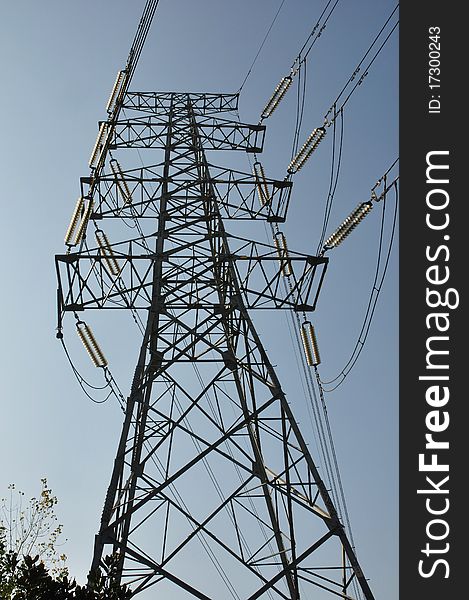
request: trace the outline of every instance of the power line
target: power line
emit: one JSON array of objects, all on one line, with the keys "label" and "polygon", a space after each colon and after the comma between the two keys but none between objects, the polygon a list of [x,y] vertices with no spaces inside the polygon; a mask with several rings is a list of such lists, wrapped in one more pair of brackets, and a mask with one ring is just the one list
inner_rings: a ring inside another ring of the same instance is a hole
[{"label": "power line", "polygon": [[127,76],[125,83],[124,93],[127,91],[138,63],[142,51],[155,13],[159,3],[159,0],[147,0],[129,53],[126,66]]},{"label": "power line", "polygon": [[299,136],[303,119],[306,95],[307,68],[303,69],[303,70],[303,77],[301,70],[299,71],[297,91],[297,103],[295,125],[295,131],[293,140],[291,156],[291,161],[298,150],[299,140]]},{"label": "power line", "polygon": [[324,118],[327,120],[330,113],[333,112],[333,121],[336,118],[338,113],[343,109],[358,86],[362,84],[370,68],[399,24],[399,19],[396,22],[368,64],[359,80],[355,84],[345,99],[337,110],[336,109],[340,99],[347,89],[350,84],[356,79],[356,77],[361,70],[363,64],[391,20],[399,5],[398,3],[372,42],[350,77],[327,112]]},{"label": "power line", "polygon": [[[314,45],[321,35],[326,27],[328,21],[340,0],[336,0],[329,13],[320,27],[321,20],[333,0],[328,0],[328,1],[311,33],[310,34],[303,45],[291,67],[291,72],[296,72],[296,70],[300,68],[301,64],[305,62]],[[306,47],[308,46],[307,50],[303,53]]]},{"label": "power line", "polygon": [[317,253],[320,252],[325,236],[331,212],[337,186],[339,178],[342,159],[343,142],[344,132],[344,120],[343,111],[340,109],[340,114],[341,118],[340,123],[340,128],[338,149],[337,166],[335,166],[336,142],[336,124],[334,119],[333,126],[333,136],[332,149],[331,170],[329,188],[327,195],[324,211],[323,225],[317,249]]},{"label": "power line", "polygon": [[[356,76],[361,69],[362,65],[383,33],[398,7],[398,4],[390,15],[373,41],[353,73],[324,117],[324,123],[322,127],[315,128],[311,133],[299,151],[290,163],[287,169],[287,178],[301,169],[324,138],[326,134],[326,128],[333,124],[340,114],[343,120],[343,110],[354,92],[363,82],[371,67],[391,36],[398,26],[399,21],[396,22],[364,70],[363,74],[350,91],[340,106],[338,106],[339,100],[346,91],[350,83],[355,80]],[[290,85],[292,77],[291,75],[281,80],[263,111],[261,119],[266,118],[272,114],[284,96]],[[329,118],[331,113],[333,113],[332,118]]]},{"label": "power line", "polygon": [[[376,266],[375,274],[369,298],[365,315],[359,335],[356,343],[349,359],[339,373],[333,378],[327,381],[321,381],[321,385],[330,385],[339,382],[330,389],[324,389],[325,392],[331,392],[338,388],[348,375],[356,363],[362,351],[367,339],[378,300],[387,271],[394,238],[398,208],[398,192],[397,177],[388,187],[386,184],[386,176],[384,176],[385,188],[382,196],[383,202],[383,206]],[[386,205],[386,197],[387,193],[390,188],[394,189],[395,197],[394,210],[389,242],[385,260],[382,272],[380,277],[380,271],[382,264],[382,253]]]},{"label": "power line", "polygon": [[[93,403],[98,404],[102,404],[106,402],[114,392],[107,381],[104,386],[94,386],[88,382],[80,373],[74,364],[65,343],[63,338],[60,338],[61,343],[64,351],[73,373],[79,385],[84,393]],[[94,390],[101,390],[110,389],[109,393],[103,398],[105,399],[98,400],[95,398],[87,391],[86,386]]]},{"label": "power line", "polygon": [[[298,332],[302,327],[299,314],[289,311],[293,327],[289,327],[291,336],[295,341],[297,346],[295,355],[298,368],[301,368],[306,389],[303,385],[309,401],[308,408],[312,425],[315,430],[319,444],[326,476],[327,476],[333,499],[340,518],[344,520],[349,533],[350,540],[353,550],[355,546],[340,471],[326,405],[316,366],[315,370],[321,403],[318,399],[311,371],[307,364],[301,341]],[[353,582],[354,589],[358,597],[362,597],[361,591],[357,583]],[[287,276],[284,285],[287,294],[289,286],[291,292],[291,282]],[[279,230],[277,225],[271,224],[273,233],[275,227]],[[311,412],[314,418],[314,424],[311,416]],[[302,316],[306,319],[305,312]]]},{"label": "power line", "polygon": [[241,85],[237,93],[239,94],[242,90],[244,86],[252,72],[254,66],[264,46],[275,23],[286,0],[282,0],[282,1],[269,27],[259,48],[251,64]]},{"label": "power line", "polygon": [[337,5],[340,0],[336,0],[334,4],[322,24],[321,21],[327,10],[333,0],[328,1],[311,32],[302,47],[299,53],[293,62],[288,76],[282,78],[280,82],[275,89],[271,97],[264,108],[261,114],[260,123],[272,114],[288,90],[294,77],[299,73],[301,68],[306,62],[306,60],[314,45],[321,35],[326,27],[328,21]]}]

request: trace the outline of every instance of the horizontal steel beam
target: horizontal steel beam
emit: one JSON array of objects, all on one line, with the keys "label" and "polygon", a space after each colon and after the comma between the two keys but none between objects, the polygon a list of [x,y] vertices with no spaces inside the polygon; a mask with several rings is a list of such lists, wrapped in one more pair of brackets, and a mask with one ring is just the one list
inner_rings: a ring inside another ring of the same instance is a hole
[{"label": "horizontal steel beam", "polygon": [[184,108],[190,103],[191,107],[195,114],[207,114],[236,111],[238,107],[239,94],[204,93],[164,92],[127,92],[123,99],[123,108],[153,114],[167,114],[176,107]]},{"label": "horizontal steel beam", "polygon": [[[149,309],[153,279],[153,267],[156,261],[161,261],[163,265],[162,285],[168,290],[164,302],[168,308],[214,310],[219,303],[216,284],[213,278],[213,268],[222,273],[232,265],[236,269],[244,302],[247,308],[265,309],[278,308],[311,311],[315,309],[328,261],[327,257],[317,257],[293,253],[289,253],[287,258],[280,260],[276,249],[269,246],[233,237],[240,247],[238,251],[230,253],[220,253],[215,257],[208,255],[195,256],[190,252],[178,248],[160,253],[141,253],[141,245],[138,241],[113,244],[105,255],[97,249],[88,251],[55,256],[60,288],[62,292],[62,311],[73,311],[91,309]],[[117,275],[111,273],[108,264],[111,250],[119,270]],[[284,290],[285,268],[288,261],[290,271],[288,290]],[[235,296],[226,299],[229,304],[236,305],[237,300]],[[136,251],[131,250],[134,243]],[[188,241],[188,246],[194,241]]]},{"label": "horizontal steel beam", "polygon": [[[198,133],[203,142],[205,150],[242,150],[248,152],[262,153],[266,127],[262,125],[244,124],[219,119],[207,118],[198,124]],[[166,148],[167,122],[166,118],[150,117],[118,121],[110,133],[109,149],[126,148]],[[193,149],[193,140],[190,130],[185,122],[173,125],[173,134],[178,150]]]},{"label": "horizontal steel beam", "polygon": [[[261,184],[253,174],[210,165],[212,176],[211,182],[216,193],[218,205],[223,217],[238,220],[265,220],[269,222],[284,222],[286,218],[293,184],[290,180],[280,180],[264,177]],[[119,178],[113,173],[106,172],[94,178],[88,177],[81,178],[81,195],[87,198],[93,185],[94,194],[94,212],[91,220],[128,217],[137,218],[154,218],[158,216],[162,190],[163,178],[158,173],[158,164],[152,167],[124,170]],[[185,213],[187,204],[200,202],[200,183],[192,177],[189,169],[185,172],[180,170],[166,182],[171,196],[167,197],[168,209],[168,218],[177,217],[179,211]],[[131,196],[123,198],[119,186],[123,180]]]}]

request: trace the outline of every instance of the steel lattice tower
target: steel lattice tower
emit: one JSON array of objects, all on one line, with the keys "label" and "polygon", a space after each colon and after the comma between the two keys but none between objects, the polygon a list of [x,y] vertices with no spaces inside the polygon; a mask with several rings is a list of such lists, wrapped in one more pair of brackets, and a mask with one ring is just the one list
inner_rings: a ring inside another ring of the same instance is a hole
[{"label": "steel lattice tower", "polygon": [[[355,554],[252,321],[249,308],[314,311],[328,259],[296,253],[236,236],[224,229],[228,219],[284,222],[292,186],[289,180],[278,181],[209,164],[208,150],[262,151],[265,126],[243,124],[218,115],[236,110],[238,95],[178,93],[124,93],[119,101],[127,116],[101,123],[91,177],[81,178],[82,193],[74,224],[88,235],[56,260],[59,283],[59,327],[66,311],[81,315],[92,309],[120,309],[143,315],[143,338],[125,411],[125,418],[94,549],[92,568],[102,567],[105,554],[118,555],[118,579],[138,593],[151,587],[155,598],[245,599],[270,598],[373,598]],[[147,167],[126,168],[124,148],[131,152],[159,149],[162,160]],[[108,238],[106,232],[126,217],[137,225],[139,234],[125,241]],[[97,243],[92,242],[92,226],[97,230]],[[287,269],[289,288],[283,288]],[[122,164],[112,158],[120,152]]]}]

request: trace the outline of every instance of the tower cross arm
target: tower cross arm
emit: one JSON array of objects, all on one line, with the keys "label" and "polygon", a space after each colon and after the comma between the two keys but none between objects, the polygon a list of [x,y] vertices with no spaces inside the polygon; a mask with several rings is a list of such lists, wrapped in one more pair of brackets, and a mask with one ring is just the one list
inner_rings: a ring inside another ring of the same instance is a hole
[{"label": "tower cross arm", "polygon": [[193,109],[196,114],[207,114],[236,111],[238,107],[239,93],[228,94],[224,93],[162,92],[128,92],[123,99],[123,108],[151,114],[167,114],[171,108],[178,104],[185,106],[189,100]]}]

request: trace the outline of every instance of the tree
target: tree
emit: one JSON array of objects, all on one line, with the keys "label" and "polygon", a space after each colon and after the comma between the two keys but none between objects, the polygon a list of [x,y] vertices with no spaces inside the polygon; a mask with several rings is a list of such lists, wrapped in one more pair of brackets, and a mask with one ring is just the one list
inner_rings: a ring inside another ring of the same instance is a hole
[{"label": "tree", "polygon": [[84,586],[78,585],[75,580],[69,578],[68,569],[65,564],[66,556],[59,553],[57,547],[59,538],[62,533],[62,525],[58,524],[54,509],[58,500],[53,494],[44,477],[41,481],[41,492],[38,498],[34,497],[25,503],[24,493],[17,490],[14,484],[9,485],[9,496],[1,499],[0,508],[0,600],[128,600],[133,593],[126,587],[115,583],[115,567],[118,560],[116,556],[105,558],[106,575],[98,571],[90,574],[88,583]]},{"label": "tree", "polygon": [[84,586],[77,585],[76,580],[70,580],[68,576],[63,576],[55,578],[50,574],[44,563],[40,561],[39,556],[34,557],[26,556],[20,560],[15,552],[6,552],[0,540],[0,600],[129,600],[132,595],[131,591],[125,586],[114,583],[112,575],[116,561],[112,556],[105,559],[109,573],[108,577],[98,571],[91,575],[88,584]]},{"label": "tree", "polygon": [[57,504],[57,498],[48,486],[46,478],[42,478],[39,497],[32,497],[26,502],[24,493],[16,488],[15,484],[10,484],[8,488],[9,492],[8,497],[1,498],[0,511],[0,534],[3,538],[6,552],[14,552],[18,557],[33,556],[38,555],[43,563],[51,570],[51,574],[55,576],[65,576],[68,572],[66,565],[66,555],[58,551],[58,546],[65,542],[59,541],[64,526],[59,523],[54,509]]}]

